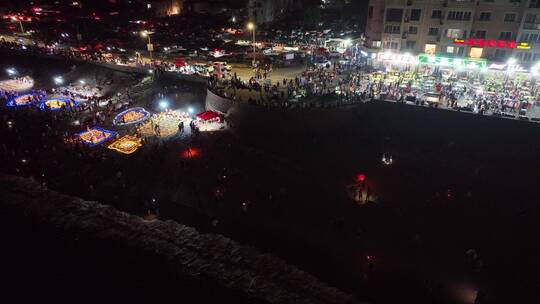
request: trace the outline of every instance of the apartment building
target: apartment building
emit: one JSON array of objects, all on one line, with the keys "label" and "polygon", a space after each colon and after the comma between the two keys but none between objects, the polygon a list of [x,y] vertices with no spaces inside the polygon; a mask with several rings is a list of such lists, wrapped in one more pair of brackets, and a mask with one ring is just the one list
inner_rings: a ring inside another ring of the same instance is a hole
[{"label": "apartment building", "polygon": [[520,24],[518,37],[518,41],[522,43],[527,43],[531,49],[518,49],[514,52],[513,56],[520,61],[526,63],[530,62],[532,63],[536,63],[540,61],[540,0],[531,0],[526,3],[523,15]]},{"label": "apartment building", "polygon": [[370,0],[368,11],[366,46],[372,49],[393,50],[415,54],[424,53],[455,57],[485,58],[494,61],[504,61],[512,56],[524,63],[540,60],[540,0]]}]

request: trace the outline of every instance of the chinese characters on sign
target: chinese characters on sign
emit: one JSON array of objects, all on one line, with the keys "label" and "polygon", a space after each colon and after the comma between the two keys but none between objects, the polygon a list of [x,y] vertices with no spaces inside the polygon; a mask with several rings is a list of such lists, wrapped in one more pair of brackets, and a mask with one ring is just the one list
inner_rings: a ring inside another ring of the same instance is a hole
[{"label": "chinese characters on sign", "polygon": [[425,54],[419,54],[418,59],[419,63],[424,64],[431,64],[443,66],[460,66],[476,68],[482,68],[486,67],[487,61],[484,59],[460,58],[454,58],[448,57],[436,56]]},{"label": "chinese characters on sign", "polygon": [[[491,40],[479,39],[470,38],[468,39],[454,39],[454,44],[465,45],[477,47],[500,48],[509,48],[511,49],[518,48],[518,45],[516,41],[495,40]],[[519,46],[523,46],[523,43],[520,43]]]}]

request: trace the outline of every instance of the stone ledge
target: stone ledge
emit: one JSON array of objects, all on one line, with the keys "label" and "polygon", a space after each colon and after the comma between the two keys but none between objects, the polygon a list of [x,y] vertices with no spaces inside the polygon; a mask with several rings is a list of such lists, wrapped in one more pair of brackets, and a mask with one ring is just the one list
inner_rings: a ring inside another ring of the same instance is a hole
[{"label": "stone ledge", "polygon": [[315,277],[288,264],[283,260],[268,254],[263,254],[252,248],[240,245],[234,241],[220,235],[202,234],[195,229],[172,221],[145,221],[141,218],[95,202],[91,202],[68,196],[43,188],[33,180],[12,176],[0,175],[0,205],[22,212],[29,216],[39,218],[44,222],[62,230],[77,231],[98,239],[112,240],[126,246],[152,253],[157,256],[166,259],[168,263],[179,275],[197,280],[203,279],[240,294],[249,303],[358,303],[353,297],[320,282]]}]

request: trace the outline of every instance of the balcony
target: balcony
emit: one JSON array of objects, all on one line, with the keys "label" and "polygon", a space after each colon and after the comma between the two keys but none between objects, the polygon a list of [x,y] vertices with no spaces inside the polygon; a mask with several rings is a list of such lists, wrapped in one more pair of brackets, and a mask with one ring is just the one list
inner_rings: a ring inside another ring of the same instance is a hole
[{"label": "balcony", "polygon": [[540,24],[532,23],[524,23],[523,25],[523,29],[528,30],[540,30]]}]

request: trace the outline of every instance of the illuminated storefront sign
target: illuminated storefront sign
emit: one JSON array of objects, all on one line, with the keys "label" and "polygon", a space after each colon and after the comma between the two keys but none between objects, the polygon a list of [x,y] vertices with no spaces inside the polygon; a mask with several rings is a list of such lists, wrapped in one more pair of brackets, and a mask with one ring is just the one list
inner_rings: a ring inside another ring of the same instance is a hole
[{"label": "illuminated storefront sign", "polygon": [[470,39],[454,39],[454,44],[472,46],[477,47],[500,48],[508,48],[513,49],[517,47],[518,45],[516,41],[494,40],[477,39],[473,38],[468,38]]},{"label": "illuminated storefront sign", "polygon": [[469,54],[469,57],[474,58],[481,58],[483,53],[483,48],[471,47]]},{"label": "illuminated storefront sign", "polygon": [[531,47],[529,43],[525,42],[520,42],[522,43],[517,44],[516,48],[519,49],[530,49]]},{"label": "illuminated storefront sign", "polygon": [[487,63],[485,59],[460,58],[452,58],[446,57],[436,56],[425,54],[419,54],[418,57],[418,61],[422,64],[430,64],[444,66],[463,66],[477,68],[485,68]]},{"label": "illuminated storefront sign", "polygon": [[379,60],[387,61],[391,61],[392,63],[411,64],[416,64],[417,62],[417,57],[414,56],[409,54],[402,54],[386,52],[382,52],[377,54],[377,56]]},{"label": "illuminated storefront sign", "polygon": [[434,55],[436,52],[436,46],[438,45],[434,44],[425,44],[425,50],[424,50],[426,54]]}]

